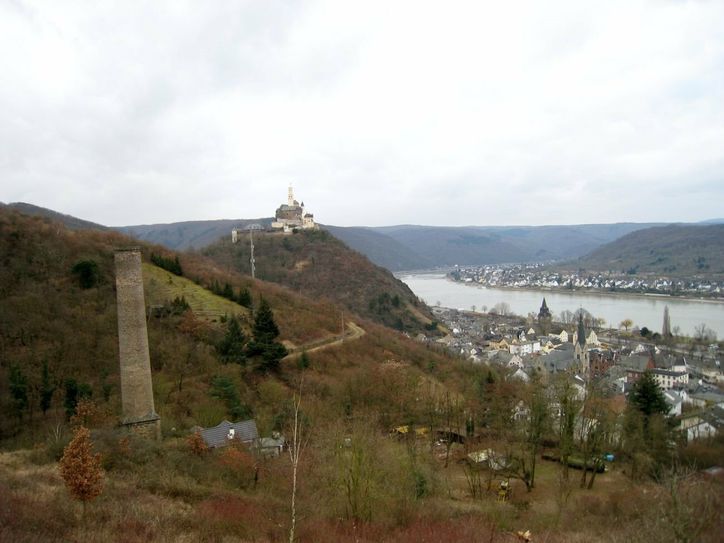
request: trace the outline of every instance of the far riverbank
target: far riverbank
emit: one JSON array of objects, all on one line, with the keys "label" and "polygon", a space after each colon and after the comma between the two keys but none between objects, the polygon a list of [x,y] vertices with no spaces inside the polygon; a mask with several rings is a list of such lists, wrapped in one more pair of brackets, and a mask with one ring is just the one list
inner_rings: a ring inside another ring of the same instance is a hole
[{"label": "far riverbank", "polygon": [[672,326],[678,326],[681,334],[694,336],[696,327],[703,324],[715,331],[719,338],[724,337],[724,303],[718,300],[622,293],[614,292],[557,290],[487,287],[477,284],[469,284],[452,281],[443,273],[399,274],[398,278],[407,284],[417,296],[431,306],[438,305],[460,309],[471,309],[474,305],[478,310],[489,309],[502,302],[507,303],[512,312],[524,316],[530,313],[537,313],[544,296],[551,311],[558,315],[565,311],[574,312],[582,307],[598,318],[603,318],[609,328],[617,328],[621,320],[630,319],[640,328],[645,326],[653,331],[661,331],[664,307],[669,306]]},{"label": "far riverbank", "polygon": [[647,299],[655,298],[665,300],[677,300],[718,304],[724,304],[724,298],[720,297],[695,297],[684,295],[675,295],[659,293],[649,293],[618,291],[613,291],[589,288],[577,288],[571,289],[567,288],[537,287],[489,286],[474,282],[456,281],[445,274],[446,279],[451,282],[471,287],[493,288],[501,290],[545,292],[558,293],[588,294],[617,297],[635,297]]}]

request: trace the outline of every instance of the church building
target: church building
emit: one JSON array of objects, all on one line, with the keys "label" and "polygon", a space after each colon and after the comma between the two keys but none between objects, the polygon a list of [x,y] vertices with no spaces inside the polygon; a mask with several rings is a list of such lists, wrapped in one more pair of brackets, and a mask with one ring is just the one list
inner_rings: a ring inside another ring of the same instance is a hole
[{"label": "church building", "polygon": [[585,327],[583,321],[583,314],[579,312],[579,320],[577,330],[573,333],[574,351],[574,359],[580,370],[586,375],[588,375],[590,370],[590,356],[587,341]]}]

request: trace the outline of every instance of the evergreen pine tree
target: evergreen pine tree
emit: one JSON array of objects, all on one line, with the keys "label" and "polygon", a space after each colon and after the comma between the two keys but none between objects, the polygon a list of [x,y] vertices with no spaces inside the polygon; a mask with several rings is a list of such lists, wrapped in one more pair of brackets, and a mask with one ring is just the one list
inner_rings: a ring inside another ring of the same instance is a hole
[{"label": "evergreen pine tree", "polygon": [[298,368],[303,370],[309,368],[310,364],[310,360],[306,352],[307,351],[303,351],[299,359],[298,360]]},{"label": "evergreen pine tree", "polygon": [[629,399],[633,406],[637,408],[647,419],[657,413],[663,415],[667,415],[669,409],[662,391],[656,382],[651,372],[646,371],[634,385],[631,393]]},{"label": "evergreen pine tree", "polygon": [[27,377],[23,374],[21,370],[17,365],[13,365],[10,370],[9,383],[10,391],[12,398],[13,409],[18,419],[22,419],[23,413],[27,410],[29,405],[28,394],[28,382]]},{"label": "evergreen pine tree", "polygon": [[279,330],[274,320],[271,308],[266,300],[262,298],[256,313],[253,329],[253,340],[248,343],[247,352],[249,356],[259,357],[261,359],[258,365],[258,369],[265,371],[272,371],[277,369],[280,361],[287,353],[286,348],[275,339],[279,336]]},{"label": "evergreen pine tree", "polygon": [[270,306],[266,300],[262,298],[255,316],[255,320],[253,328],[254,342],[267,344],[272,342],[279,336],[279,330],[274,320],[272,311]]},{"label": "evergreen pine tree", "polygon": [[64,405],[66,412],[66,416],[69,420],[75,413],[76,407],[80,399],[92,397],[92,389],[88,383],[79,383],[73,378],[65,380],[65,394]]},{"label": "evergreen pine tree", "polygon": [[245,363],[246,359],[245,348],[246,339],[238,321],[236,317],[233,316],[227,320],[227,330],[225,335],[217,347],[217,351],[219,354],[222,362],[227,363],[231,362],[241,364]]},{"label": "evergreen pine tree", "polygon": [[250,292],[247,288],[241,288],[237,299],[239,304],[250,309],[252,305],[252,300]]},{"label": "evergreen pine tree", "polygon": [[82,289],[88,289],[98,285],[100,278],[100,272],[97,263],[92,260],[84,260],[76,263],[72,268],[72,272],[76,277]]},{"label": "evergreen pine tree", "polygon": [[50,374],[47,360],[43,360],[43,364],[41,377],[40,398],[40,406],[44,416],[51,405],[53,395],[56,388],[54,383],[52,382]]},{"label": "evergreen pine tree", "polygon": [[247,418],[252,416],[252,411],[247,405],[242,404],[238,389],[233,381],[229,377],[223,376],[215,376],[211,381],[212,388],[210,394],[214,397],[218,398],[224,402],[231,417],[236,420]]},{"label": "evergreen pine tree", "polygon": [[233,290],[231,286],[229,283],[225,283],[221,294],[224,298],[226,298],[230,300],[234,300],[234,295]]}]

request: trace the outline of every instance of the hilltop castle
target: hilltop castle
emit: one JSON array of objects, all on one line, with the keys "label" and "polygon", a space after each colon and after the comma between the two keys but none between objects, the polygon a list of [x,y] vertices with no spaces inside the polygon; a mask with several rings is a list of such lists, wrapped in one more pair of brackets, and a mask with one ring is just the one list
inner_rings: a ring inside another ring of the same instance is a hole
[{"label": "hilltop castle", "polygon": [[303,201],[301,204],[294,199],[292,186],[290,185],[288,189],[288,199],[286,204],[282,204],[276,211],[275,216],[275,221],[270,224],[273,230],[282,230],[289,233],[295,229],[319,229],[314,220],[314,215],[305,211],[305,207]]}]

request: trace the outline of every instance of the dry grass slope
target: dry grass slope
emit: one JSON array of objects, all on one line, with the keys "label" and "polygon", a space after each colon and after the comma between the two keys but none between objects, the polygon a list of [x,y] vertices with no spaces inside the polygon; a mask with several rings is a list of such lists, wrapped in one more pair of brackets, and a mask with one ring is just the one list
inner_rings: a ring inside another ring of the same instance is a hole
[{"label": "dry grass slope", "polygon": [[190,306],[195,315],[210,322],[219,320],[222,316],[241,315],[249,316],[250,312],[247,308],[219,296],[186,278],[175,275],[149,263],[143,263],[143,269],[144,285],[147,299],[146,304],[152,306],[160,306],[173,299],[183,297]]}]

